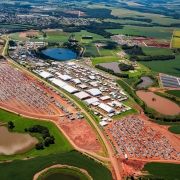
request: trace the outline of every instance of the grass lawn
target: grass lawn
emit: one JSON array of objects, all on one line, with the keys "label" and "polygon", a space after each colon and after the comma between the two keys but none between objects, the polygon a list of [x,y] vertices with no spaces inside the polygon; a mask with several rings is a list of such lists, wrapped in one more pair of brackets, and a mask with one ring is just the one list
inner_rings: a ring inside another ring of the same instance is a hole
[{"label": "grass lawn", "polygon": [[166,39],[171,39],[172,35],[173,29],[163,28],[164,27],[159,28],[151,27],[145,27],[133,26],[125,25],[123,29],[107,29],[106,31],[111,33],[114,34],[122,34],[126,35],[124,34],[135,35],[140,35],[145,36],[149,38]]},{"label": "grass lawn", "polygon": [[99,51],[100,51],[100,55],[103,56],[113,56],[113,52],[112,54],[111,50],[107,49],[103,47],[98,47]]},{"label": "grass lawn", "polygon": [[168,128],[169,131],[175,134],[180,134],[180,126],[172,126]]},{"label": "grass lawn", "polygon": [[32,180],[34,175],[38,172],[46,168],[47,167],[57,164],[64,164],[68,165],[73,166],[87,170],[87,171],[94,180],[112,180],[112,176],[110,170],[100,164],[80,153],[75,151],[71,151],[73,152],[59,153],[49,155],[36,157],[28,160],[17,160],[10,162],[8,162],[0,163],[1,180],[11,180],[13,176],[13,180]]},{"label": "grass lawn", "polygon": [[101,63],[102,63],[114,62],[122,59],[119,57],[120,58],[116,57],[111,57],[113,58],[109,57],[98,57],[96,58],[91,58],[92,64],[95,65]]},{"label": "grass lawn", "polygon": [[[14,123],[15,127],[13,130],[13,132],[25,133],[24,129],[32,126],[37,124],[48,127],[50,134],[54,136],[55,138],[55,144],[50,145],[49,147],[45,147],[45,149],[44,150],[40,150],[38,151],[34,148],[25,153],[17,155],[10,155],[8,156],[4,155],[0,155],[0,160],[15,159],[17,159],[27,157],[32,157],[44,155],[53,153],[62,152],[67,152],[73,149],[69,142],[68,141],[63,135],[57,127],[51,122],[41,120],[37,120],[26,118],[7,112],[3,110],[0,110],[0,122],[6,122],[11,121]],[[42,141],[40,134],[36,133],[31,133],[31,135],[36,137],[40,140],[38,141]]]},{"label": "grass lawn", "polygon": [[179,172],[180,166],[180,164],[161,163],[157,163],[154,162],[146,164],[142,170],[144,171],[148,171],[149,175],[145,176],[146,177],[157,177],[162,178],[166,180],[180,180]]},{"label": "grass lawn", "polygon": [[180,56],[176,56],[176,58],[172,60],[162,61],[147,61],[149,62],[141,61],[140,63],[152,70],[152,71],[157,72],[163,73],[171,75],[180,77]]},{"label": "grass lawn", "polygon": [[173,53],[171,49],[160,48],[154,47],[142,47],[143,52],[148,55],[153,55],[151,56],[156,55],[172,55],[172,53]]}]

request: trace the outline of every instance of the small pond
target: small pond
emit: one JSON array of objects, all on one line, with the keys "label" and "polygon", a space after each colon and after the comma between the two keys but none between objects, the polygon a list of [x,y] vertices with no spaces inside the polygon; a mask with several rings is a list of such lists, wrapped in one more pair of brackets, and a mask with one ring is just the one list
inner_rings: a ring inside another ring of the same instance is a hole
[{"label": "small pond", "polygon": [[42,180],[81,180],[78,178],[70,175],[59,173],[54,173],[48,176],[44,179]]},{"label": "small pond", "polygon": [[38,143],[38,139],[34,137],[32,137],[28,134],[22,134],[13,132],[9,132],[7,128],[3,126],[0,126],[0,154],[3,155],[9,155],[22,153],[26,152],[32,148]]},{"label": "small pond", "polygon": [[141,90],[137,91],[136,92],[137,96],[144,101],[147,105],[149,107],[153,109],[162,114],[167,115],[176,115],[180,113],[180,107],[175,103],[167,99],[157,95],[152,92],[140,91]]},{"label": "small pond", "polygon": [[50,49],[47,49],[42,51],[43,54],[50,57],[51,58],[55,59],[59,61],[64,61],[73,59],[77,57],[77,54],[70,50],[62,48],[54,48]]},{"label": "small pond", "polygon": [[137,85],[138,88],[144,88],[148,86],[153,84],[153,80],[149,77],[148,76],[144,76],[140,78],[143,80],[140,84]]}]

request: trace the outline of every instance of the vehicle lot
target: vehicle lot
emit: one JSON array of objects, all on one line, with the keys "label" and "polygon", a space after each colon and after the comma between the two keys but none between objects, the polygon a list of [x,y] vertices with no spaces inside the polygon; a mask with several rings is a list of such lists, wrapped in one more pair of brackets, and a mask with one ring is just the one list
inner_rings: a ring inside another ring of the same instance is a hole
[{"label": "vehicle lot", "polygon": [[166,160],[180,160],[180,148],[178,147],[179,141],[179,140],[167,131],[165,132],[163,128],[159,128],[158,125],[146,122],[141,118],[137,116],[129,116],[116,121],[105,127],[106,132],[116,148],[116,149],[120,154],[121,155],[126,156],[127,154],[128,158],[142,159],[150,159],[159,160],[157,159]]}]

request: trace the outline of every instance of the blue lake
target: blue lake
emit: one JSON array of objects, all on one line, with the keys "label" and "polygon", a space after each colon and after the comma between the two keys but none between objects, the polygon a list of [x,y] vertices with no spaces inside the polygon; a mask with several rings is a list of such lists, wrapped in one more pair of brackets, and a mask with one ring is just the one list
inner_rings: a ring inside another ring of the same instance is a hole
[{"label": "blue lake", "polygon": [[45,55],[48,56],[49,56],[49,57],[60,61],[64,61],[73,59],[77,57],[77,54],[70,50],[61,48],[54,48],[50,49],[47,49],[41,52]]},{"label": "blue lake", "polygon": [[44,180],[79,180],[79,178],[68,175],[63,174],[59,173],[54,173],[50,175],[45,178]]}]

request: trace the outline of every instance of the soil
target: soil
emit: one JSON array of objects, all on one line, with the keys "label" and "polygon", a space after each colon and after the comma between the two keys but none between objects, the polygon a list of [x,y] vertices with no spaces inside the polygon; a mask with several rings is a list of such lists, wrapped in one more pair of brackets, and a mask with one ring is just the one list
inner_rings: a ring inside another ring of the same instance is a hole
[{"label": "soil", "polygon": [[20,33],[19,37],[22,38],[28,38],[26,36],[27,34],[32,35],[38,35],[40,33],[37,31],[26,31],[28,32],[24,32]]},{"label": "soil", "polygon": [[92,129],[88,123],[85,120],[81,119],[73,120],[73,121],[66,119],[65,121],[64,118],[60,118],[64,120],[59,120],[60,123],[59,124],[61,127],[66,133],[73,141],[78,147],[89,150],[97,152],[101,152],[102,150],[102,148],[98,140],[98,138],[96,134]]}]

